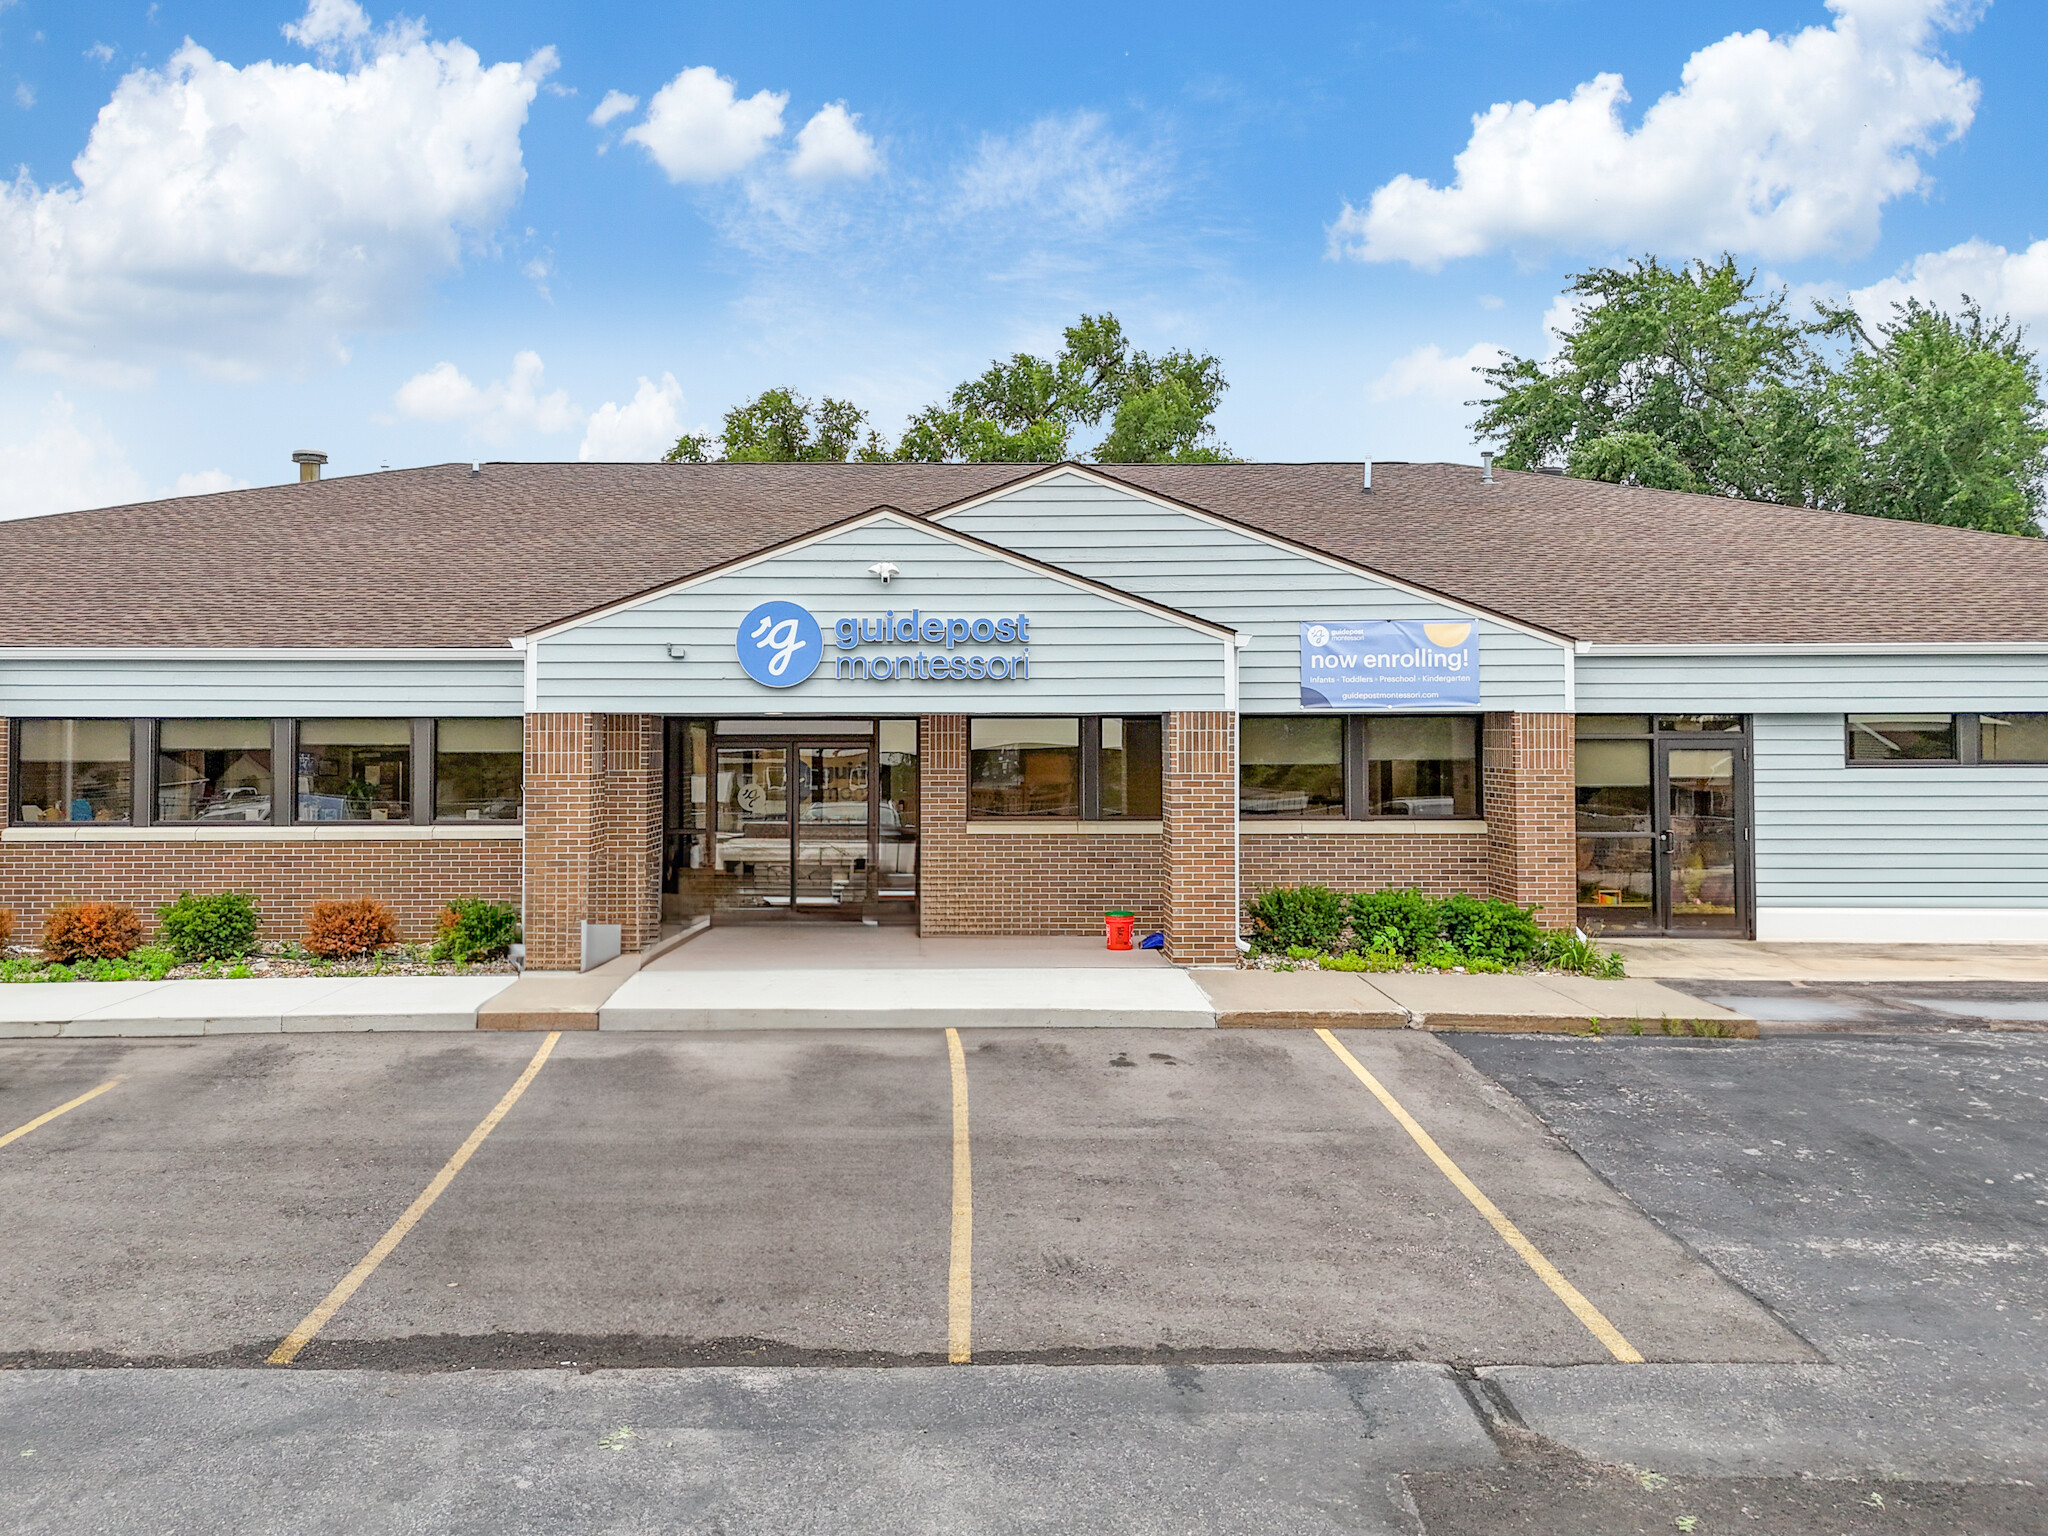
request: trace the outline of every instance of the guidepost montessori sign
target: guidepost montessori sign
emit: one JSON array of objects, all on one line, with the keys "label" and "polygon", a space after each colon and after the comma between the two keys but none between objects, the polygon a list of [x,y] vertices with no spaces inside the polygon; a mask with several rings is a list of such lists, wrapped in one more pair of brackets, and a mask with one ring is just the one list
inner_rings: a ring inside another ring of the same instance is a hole
[{"label": "guidepost montessori sign", "polygon": [[1435,706],[1477,706],[1480,701],[1476,625],[1469,622],[1309,622],[1300,624],[1300,703],[1308,709],[1402,709]]},{"label": "guidepost montessori sign", "polygon": [[[939,616],[912,609],[836,619],[830,627],[835,655],[830,676],[837,681],[1026,681],[1029,677],[1029,615]],[[740,622],[734,638],[741,665],[751,678],[770,687],[787,688],[806,681],[818,670],[826,654],[825,629],[806,607],[778,599],[755,606]]]}]

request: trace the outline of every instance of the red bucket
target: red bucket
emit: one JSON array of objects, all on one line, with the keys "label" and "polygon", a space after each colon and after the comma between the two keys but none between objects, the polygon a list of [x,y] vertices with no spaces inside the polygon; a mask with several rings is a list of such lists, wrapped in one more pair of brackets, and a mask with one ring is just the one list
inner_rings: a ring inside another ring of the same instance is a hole
[{"label": "red bucket", "polygon": [[1128,951],[1132,949],[1132,938],[1134,915],[1127,912],[1110,912],[1105,914],[1105,926],[1107,949],[1114,951]]}]

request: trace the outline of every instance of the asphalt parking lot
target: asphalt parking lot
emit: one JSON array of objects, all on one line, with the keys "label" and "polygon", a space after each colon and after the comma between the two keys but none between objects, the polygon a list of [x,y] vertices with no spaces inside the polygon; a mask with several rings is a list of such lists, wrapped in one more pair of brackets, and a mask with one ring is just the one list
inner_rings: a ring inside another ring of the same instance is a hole
[{"label": "asphalt parking lot", "polygon": [[[2048,1525],[2048,1196],[2039,1188],[2048,1037],[1980,1031],[1727,1041],[1350,1034],[1337,1042],[1574,1294],[1647,1359],[1621,1364],[1328,1043],[1311,1033],[998,1033],[961,1039],[969,1113],[962,1127],[944,1033],[559,1040],[536,1070],[536,1036],[31,1042],[0,1048],[0,1128],[40,1125],[0,1145],[0,1532],[162,1532],[721,1532],[1397,1533],[1404,1535],[1915,1532],[2029,1536]],[[971,1365],[946,1365],[957,1315],[960,1132],[969,1154]],[[287,1366],[265,1363],[283,1335],[382,1246],[384,1257]]]},{"label": "asphalt parking lot", "polygon": [[[662,1037],[565,1036],[431,1206],[297,1354],[293,1367],[611,1366],[945,1362],[960,1308],[954,1082],[943,1032]],[[1463,1365],[1592,1363],[1616,1357],[1314,1032],[965,1032],[971,1234],[965,1255],[972,1361],[1008,1363],[1435,1360]],[[16,1043],[0,1053],[0,1126],[16,1126],[110,1079],[117,1085],[0,1150],[0,1200],[19,1239],[0,1247],[0,1361],[13,1365],[260,1363],[377,1243],[534,1060],[538,1037],[385,1036]],[[1369,1031],[1342,1042],[1540,1254],[1641,1356],[1653,1361],[1803,1361],[1816,1355],[1800,1337],[1636,1210],[1527,1111],[1439,1040],[1416,1032]]]}]

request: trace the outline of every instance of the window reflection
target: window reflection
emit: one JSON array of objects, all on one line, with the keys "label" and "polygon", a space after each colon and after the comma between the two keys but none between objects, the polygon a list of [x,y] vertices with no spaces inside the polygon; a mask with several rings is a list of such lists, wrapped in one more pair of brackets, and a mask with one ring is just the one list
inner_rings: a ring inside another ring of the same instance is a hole
[{"label": "window reflection", "polygon": [[163,720],[158,727],[155,791],[157,819],[168,822],[269,822],[272,818],[273,776],[272,726],[268,719],[240,720]]},{"label": "window reflection", "polygon": [[26,823],[126,822],[132,815],[132,723],[127,720],[32,719],[20,721],[18,818]]},{"label": "window reflection", "polygon": [[1020,719],[977,719],[970,721],[970,814],[975,817],[1008,818],[1020,817],[1078,819],[1080,815],[1079,755],[1080,723],[1078,718]]},{"label": "window reflection", "polygon": [[297,758],[297,819],[309,823],[352,821],[376,822],[409,820],[411,812],[411,722],[406,719],[331,719],[300,722]]},{"label": "window reflection", "polygon": [[435,737],[435,817],[441,819],[504,822],[519,821],[522,807],[523,719],[516,718],[444,719],[437,722]]},{"label": "window reflection", "polygon": [[1240,724],[1240,813],[1241,817],[1342,818],[1345,814],[1343,762],[1343,720],[1339,717],[1282,717],[1245,717]]}]

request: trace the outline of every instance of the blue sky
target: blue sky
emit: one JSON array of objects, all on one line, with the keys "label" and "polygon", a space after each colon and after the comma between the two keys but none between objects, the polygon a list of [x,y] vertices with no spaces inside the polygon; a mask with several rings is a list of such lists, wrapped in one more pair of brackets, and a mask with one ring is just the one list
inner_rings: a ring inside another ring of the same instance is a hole
[{"label": "blue sky", "polygon": [[1638,250],[1679,257],[1730,248],[1801,295],[1851,293],[1873,310],[1910,291],[1947,303],[1966,290],[2035,324],[2047,318],[2048,221],[2037,147],[2048,140],[2048,7],[1931,0],[1764,0],[1672,6],[1585,0],[1343,6],[731,7],[437,3],[416,15],[348,0],[276,5],[0,0],[0,147],[18,172],[0,208],[0,516],[288,478],[292,448],[326,449],[333,474],[460,458],[642,457],[770,384],[853,397],[885,432],[998,354],[1051,349],[1076,313],[1113,309],[1142,346],[1214,350],[1233,384],[1220,423],[1232,449],[1258,459],[1470,457],[1471,367],[1501,347],[1537,353],[1565,273]]}]

